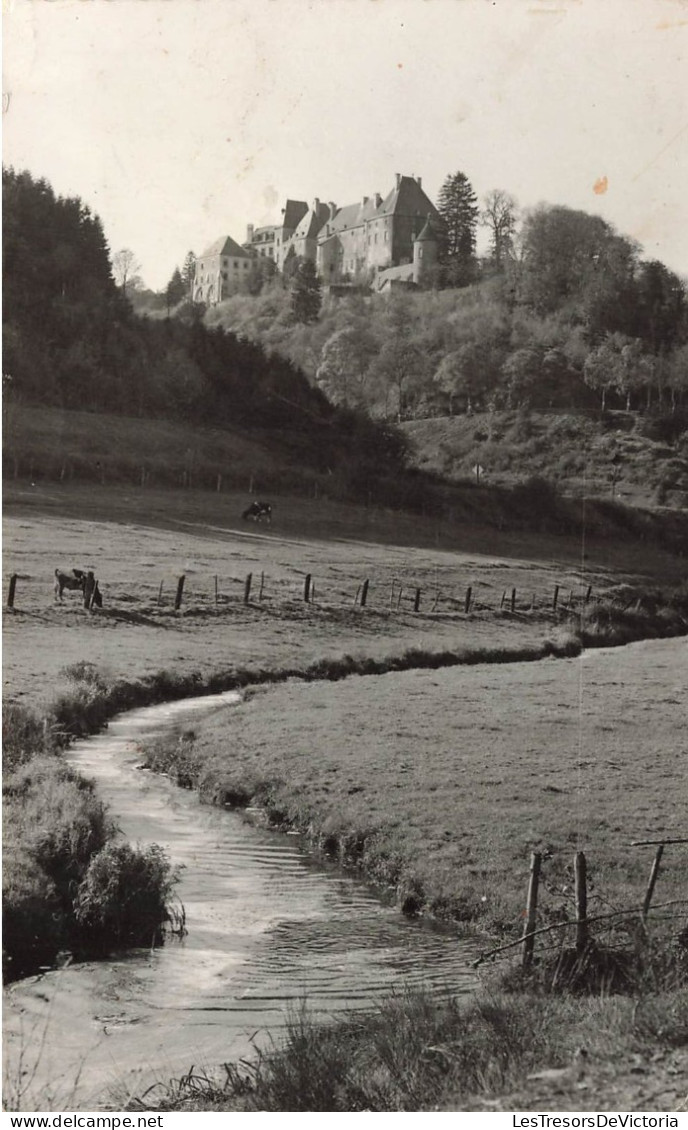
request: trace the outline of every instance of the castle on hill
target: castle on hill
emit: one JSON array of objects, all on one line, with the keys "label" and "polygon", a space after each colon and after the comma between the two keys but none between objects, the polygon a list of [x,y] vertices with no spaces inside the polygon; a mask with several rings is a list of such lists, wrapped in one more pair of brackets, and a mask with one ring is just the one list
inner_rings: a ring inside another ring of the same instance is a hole
[{"label": "castle on hill", "polygon": [[384,199],[379,193],[363,197],[360,202],[342,207],[315,199],[309,208],[307,202],[287,199],[280,224],[257,228],[249,223],[245,241],[241,246],[229,236],[221,237],[200,255],[197,261],[193,290],[194,301],[214,305],[233,294],[257,258],[268,258],[282,271],[288,256],[293,254],[312,261],[324,286],[335,286],[365,279],[378,291],[421,284],[437,261],[437,235],[440,215],[422,188],[421,178],[396,174],[395,185]]}]

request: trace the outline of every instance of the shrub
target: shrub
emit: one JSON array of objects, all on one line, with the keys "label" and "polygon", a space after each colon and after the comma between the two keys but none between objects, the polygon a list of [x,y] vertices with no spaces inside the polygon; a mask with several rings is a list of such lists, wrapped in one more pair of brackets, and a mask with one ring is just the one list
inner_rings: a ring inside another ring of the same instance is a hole
[{"label": "shrub", "polygon": [[50,964],[65,943],[67,932],[67,921],[56,886],[48,876],[37,868],[30,854],[15,845],[11,853],[4,852],[3,881],[2,885],[3,899],[2,925],[3,929],[3,975],[6,982],[34,972],[41,965]]},{"label": "shrub", "polygon": [[108,845],[92,859],[75,899],[75,913],[78,924],[87,932],[91,944],[99,944],[105,950],[119,946],[153,945],[162,942],[164,924],[171,920],[170,905],[177,876],[162,849],[154,844],[145,849],[137,849],[126,843]]},{"label": "shrub", "polygon": [[92,783],[82,778],[57,758],[37,758],[20,768],[6,780],[3,789],[5,800],[5,821],[13,831],[15,842],[30,856],[36,867],[50,878],[65,901],[69,902],[69,883],[82,879],[92,855],[103,847],[112,831],[104,806],[96,796]]},{"label": "shrub", "polygon": [[3,774],[10,773],[36,756],[49,752],[52,745],[52,739],[43,722],[30,711],[21,705],[9,702],[2,705],[2,733],[3,741],[2,758]]}]

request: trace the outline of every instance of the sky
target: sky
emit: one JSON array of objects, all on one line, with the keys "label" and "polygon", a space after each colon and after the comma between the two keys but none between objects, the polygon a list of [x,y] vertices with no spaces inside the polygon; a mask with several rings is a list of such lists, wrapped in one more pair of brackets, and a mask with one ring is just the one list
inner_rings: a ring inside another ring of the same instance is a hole
[{"label": "sky", "polygon": [[596,213],[641,244],[646,254],[688,277],[688,0],[4,0],[3,163],[47,178],[60,195],[78,195],[100,216],[111,251],[133,249],[147,286],[161,290],[189,250],[199,253],[221,235],[244,241],[247,224],[276,223],[286,198],[332,201],[341,206],[392,188],[395,173],[419,175],[432,201],[448,174],[465,172],[479,198],[495,187],[510,192],[524,210],[546,201]]}]

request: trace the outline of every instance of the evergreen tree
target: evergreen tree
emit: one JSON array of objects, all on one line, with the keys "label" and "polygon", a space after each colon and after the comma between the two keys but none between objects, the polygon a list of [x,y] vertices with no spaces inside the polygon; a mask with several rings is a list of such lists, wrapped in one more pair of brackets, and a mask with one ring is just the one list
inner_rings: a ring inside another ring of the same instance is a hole
[{"label": "evergreen tree", "polygon": [[314,264],[309,260],[303,260],[294,275],[291,286],[291,311],[293,319],[298,322],[307,323],[317,321],[322,304],[321,287],[320,281],[317,276]]},{"label": "evergreen tree", "polygon": [[187,294],[187,289],[179,269],[175,268],[172,276],[167,285],[165,293],[167,309],[168,311],[184,299]]},{"label": "evergreen tree", "polygon": [[188,297],[192,297],[192,291],[195,274],[196,264],[196,257],[193,251],[189,251],[185,257],[181,273],[181,277],[185,287],[185,293]]},{"label": "evergreen tree", "polygon": [[447,278],[451,285],[460,286],[466,285],[472,281],[475,275],[475,258],[476,234],[479,212],[477,197],[465,173],[458,172],[446,178],[440,191],[437,207],[443,223],[441,253],[447,269]]}]

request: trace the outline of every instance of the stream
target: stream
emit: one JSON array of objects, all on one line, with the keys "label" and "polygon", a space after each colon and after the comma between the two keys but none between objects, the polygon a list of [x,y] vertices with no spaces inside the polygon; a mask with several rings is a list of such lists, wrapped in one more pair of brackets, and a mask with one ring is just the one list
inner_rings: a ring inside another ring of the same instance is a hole
[{"label": "stream", "polygon": [[278,1040],[290,1015],[304,1007],[318,1021],[363,1008],[410,987],[422,986],[435,995],[471,993],[477,982],[469,964],[475,953],[472,943],[404,918],[360,881],[309,857],[298,837],[257,826],[240,813],[201,805],[195,792],[179,789],[169,778],[140,769],[140,744],[177,731],[239,699],[236,691],[130,711],[111,721],[106,732],[75,743],[66,756],[75,768],[93,780],[124,837],[137,845],[159,843],[182,872],[177,890],[186,912],[187,935],[153,950],[131,950],[103,961],[70,965],[13,984],[4,995],[5,1105],[12,1110],[121,1110],[130,1095],[139,1095],[154,1083],[254,1054],[256,1048]]}]

